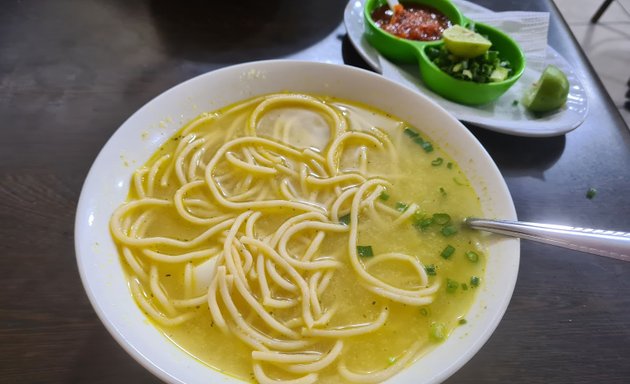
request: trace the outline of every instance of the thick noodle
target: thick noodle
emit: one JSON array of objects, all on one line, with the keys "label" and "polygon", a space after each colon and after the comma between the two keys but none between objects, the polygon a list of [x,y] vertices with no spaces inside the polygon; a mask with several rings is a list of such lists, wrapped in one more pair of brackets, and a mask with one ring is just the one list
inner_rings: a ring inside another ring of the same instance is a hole
[{"label": "thick noodle", "polygon": [[[376,198],[391,185],[387,175],[371,173],[370,160],[375,154],[395,165],[396,153],[387,135],[375,128],[362,131],[349,131],[352,125],[341,111],[313,96],[279,94],[252,100],[245,105],[255,107],[248,117],[235,119],[232,126],[222,131],[198,132],[198,127],[244,109],[243,105],[204,117],[185,128],[173,152],[159,156],[150,166],[139,169],[133,179],[134,196],[115,212],[111,220],[111,231],[129,268],[131,292],[149,318],[165,326],[181,324],[196,316],[195,306],[207,305],[213,323],[223,332],[239,339],[251,349],[252,376],[260,383],[314,383],[323,369],[336,366],[340,376],[349,382],[371,383],[390,377],[410,363],[420,348],[417,344],[410,346],[395,364],[377,372],[353,372],[346,366],[342,356],[346,338],[378,331],[392,315],[385,304],[377,311],[378,315],[356,324],[329,325],[339,309],[321,302],[342,264],[350,265],[358,283],[371,292],[393,302],[414,306],[430,304],[439,285],[439,279],[429,280],[423,266],[416,256],[395,252],[383,253],[366,262],[356,253],[362,215],[377,216],[395,226],[408,219],[417,206],[403,213],[382,206]],[[258,124],[268,113],[286,106],[306,109],[319,115],[328,126],[328,143],[322,148],[300,147],[287,142],[297,128],[294,118],[284,121],[278,117],[272,130],[277,137],[264,137],[258,133]],[[397,287],[369,272],[373,266],[393,262],[409,264],[417,276],[416,287]],[[162,233],[153,224],[164,210],[176,214],[178,222],[193,228],[188,235],[178,238]],[[161,278],[164,265],[185,265],[184,289],[177,294]],[[322,252],[323,244],[331,238],[343,238],[347,248],[336,252]],[[353,158],[354,167],[341,167],[341,160]],[[347,223],[339,222],[343,216],[350,217]]]}]

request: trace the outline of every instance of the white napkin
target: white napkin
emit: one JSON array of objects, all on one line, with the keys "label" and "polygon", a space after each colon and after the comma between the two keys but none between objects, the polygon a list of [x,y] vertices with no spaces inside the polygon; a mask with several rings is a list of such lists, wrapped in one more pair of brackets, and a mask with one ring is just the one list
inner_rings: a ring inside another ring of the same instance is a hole
[{"label": "white napkin", "polygon": [[526,12],[520,11],[498,12],[481,12],[477,6],[466,1],[454,1],[462,13],[469,19],[496,27],[509,35],[519,44],[525,55],[527,60],[527,66],[531,69],[538,71],[542,71],[545,65],[549,22],[549,13],[545,12]]},{"label": "white napkin", "polygon": [[547,36],[549,21],[549,14],[545,12],[501,12],[497,13],[475,14],[465,15],[475,21],[490,25],[499,29],[506,33],[510,36],[519,44],[525,55],[527,60],[527,65],[536,70],[542,70],[545,64],[547,41]]}]

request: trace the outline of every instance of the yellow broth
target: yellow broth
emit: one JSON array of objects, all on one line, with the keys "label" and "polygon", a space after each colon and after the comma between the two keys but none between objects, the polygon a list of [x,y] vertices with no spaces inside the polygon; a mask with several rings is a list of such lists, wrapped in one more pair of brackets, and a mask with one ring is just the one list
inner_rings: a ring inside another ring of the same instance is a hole
[{"label": "yellow broth", "polygon": [[[353,371],[368,372],[387,368],[417,340],[422,341],[423,346],[417,358],[442,341],[434,335],[436,324],[443,326],[447,334],[463,323],[478,288],[471,285],[472,276],[483,278],[486,259],[483,246],[476,235],[459,224],[464,217],[481,215],[479,199],[456,163],[435,143],[415,128],[393,117],[363,105],[331,98],[322,98],[330,105],[340,110],[350,123],[350,130],[364,130],[374,126],[387,133],[398,152],[398,166],[375,154],[368,165],[369,173],[384,175],[393,185],[378,198],[382,203],[401,211],[413,203],[419,206],[418,211],[408,220],[395,227],[390,220],[375,220],[362,213],[359,219],[358,245],[371,246],[375,255],[387,252],[400,252],[415,256],[436,275],[429,275],[430,282],[439,279],[441,284],[432,304],[420,307],[396,303],[367,291],[357,280],[347,260],[347,249],[339,259],[345,264],[336,272],[321,300],[322,308],[330,308],[335,302],[339,309],[328,326],[368,323],[378,316],[383,306],[388,307],[390,315],[384,326],[374,333],[346,338],[342,358]],[[196,359],[219,371],[246,381],[253,381],[251,348],[232,335],[222,333],[213,323],[207,303],[194,307],[198,315],[180,325],[171,327],[155,324],[163,334]],[[308,146],[320,152],[331,134],[325,126],[330,122],[308,110],[298,110],[288,105],[271,111],[260,122],[256,132],[261,136],[284,140],[300,147]],[[158,235],[187,240],[198,235],[203,229],[183,221],[169,208],[158,209],[159,219],[148,228],[147,235]],[[242,134],[242,125],[254,106],[249,106],[236,113],[223,114],[222,110],[215,112],[216,118],[195,128],[197,134],[220,130],[235,129],[235,136]],[[400,287],[413,284],[414,276],[404,262],[372,265],[370,272],[387,282]],[[184,265],[157,263],[160,274],[160,285],[174,297],[184,297]],[[149,168],[164,154],[174,152],[195,120],[166,142],[144,167]],[[298,131],[290,130],[282,138],[271,128],[280,117],[291,121],[308,121],[310,129]],[[320,253],[334,253],[347,248],[346,235],[328,236]],[[320,373],[318,383],[344,383],[333,364]],[[172,173],[167,186],[155,189],[154,196],[166,199],[174,193],[176,176]],[[266,219],[271,227],[277,227],[287,216],[286,211]],[[449,214],[449,224],[429,223],[434,214]],[[275,377],[294,377],[278,369],[270,368],[269,375]],[[441,232],[450,224],[458,232],[447,236]],[[326,350],[331,344],[319,343],[312,346],[313,350]],[[442,253],[450,245],[455,251],[447,258]],[[132,186],[128,200],[139,198]],[[472,251],[479,257],[476,261],[469,258],[466,253]],[[208,153],[218,150],[218,144],[208,148]],[[301,244],[289,244],[298,252]],[[122,259],[127,271],[131,274],[128,264]],[[288,319],[292,310],[285,310]],[[347,148],[345,153],[352,153],[352,148]],[[347,159],[342,158],[342,170]]]}]

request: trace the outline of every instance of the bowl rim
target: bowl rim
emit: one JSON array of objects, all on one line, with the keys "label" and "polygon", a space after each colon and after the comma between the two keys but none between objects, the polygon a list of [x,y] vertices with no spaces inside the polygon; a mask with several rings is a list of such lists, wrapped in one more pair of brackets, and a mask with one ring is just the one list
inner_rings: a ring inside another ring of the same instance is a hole
[{"label": "bowl rim", "polygon": [[[97,292],[95,284],[91,279],[96,261],[90,258],[95,252],[89,248],[90,228],[95,219],[89,205],[93,196],[89,195],[101,176],[97,174],[97,166],[104,162],[106,154],[122,136],[122,132],[140,116],[149,112],[151,106],[161,99],[175,97],[184,90],[195,83],[213,80],[225,74],[233,76],[237,73],[247,74],[258,68],[272,68],[280,73],[283,67],[304,69],[309,67],[331,72],[330,76],[335,73],[344,77],[349,76],[379,85],[383,84],[416,100],[427,104],[428,108],[441,112],[439,117],[458,127],[453,129],[460,135],[477,144],[477,154],[489,169],[499,190],[507,219],[516,219],[516,213],[513,202],[506,184],[494,162],[488,153],[472,134],[456,119],[431,99],[371,72],[358,68],[335,64],[318,62],[280,59],[250,62],[221,68],[192,78],[166,90],[148,102],[125,120],[106,142],[91,166],[81,190],[75,218],[75,249],[78,267],[82,283],[92,306],[105,327],[123,349],[145,368],[164,381],[174,383],[184,383],[182,376],[158,365],[149,356],[153,351],[141,350],[142,345],[133,344],[120,327],[120,318],[111,312],[111,308],[105,306],[101,293]],[[474,336],[470,346],[448,365],[427,380],[428,384],[442,381],[460,369],[487,341],[497,327],[507,308],[515,286],[520,256],[520,244],[518,240],[505,240],[512,255],[512,264],[506,286],[502,286],[501,298],[481,332]],[[226,382],[232,382],[236,379],[223,374],[187,355],[190,364],[202,364],[205,369],[213,371],[217,378]],[[159,344],[175,344],[165,337]],[[409,366],[394,378],[410,371]],[[380,104],[376,109],[383,110]],[[136,310],[141,310],[134,303]],[[425,355],[419,360],[427,359]],[[169,135],[163,139],[168,141]],[[440,143],[444,150],[449,151]]]}]

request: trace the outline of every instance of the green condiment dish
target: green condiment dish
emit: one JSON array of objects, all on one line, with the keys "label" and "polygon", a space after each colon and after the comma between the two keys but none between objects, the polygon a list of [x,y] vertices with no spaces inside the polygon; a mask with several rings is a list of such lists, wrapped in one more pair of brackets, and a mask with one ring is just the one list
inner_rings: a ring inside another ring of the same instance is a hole
[{"label": "green condiment dish", "polygon": [[[410,40],[398,37],[387,32],[377,26],[372,18],[373,11],[382,6],[388,3],[384,0],[366,0],[364,8],[365,30],[365,36],[368,42],[373,46],[385,57],[397,63],[414,63],[418,61],[419,53],[426,44],[437,44],[443,40],[427,41],[418,41]],[[436,9],[446,16],[453,24],[465,25],[467,21],[457,7],[450,0],[412,0],[411,2],[427,6]]]},{"label": "green condiment dish", "polygon": [[[421,78],[427,87],[441,96],[455,102],[468,105],[479,105],[489,103],[497,99],[507,91],[521,76],[525,68],[525,57],[519,45],[509,36],[496,28],[480,23],[475,23],[475,28],[477,32],[487,37],[492,43],[491,49],[499,52],[499,57],[503,60],[508,60],[512,67],[512,73],[507,79],[498,82],[482,83],[457,79],[444,72],[429,59],[426,52],[427,47],[439,47],[443,44],[443,40],[425,41],[417,41],[400,38],[389,33],[378,27],[372,18],[373,11],[386,3],[386,0],[367,0],[364,7],[365,33],[366,40],[386,58],[400,64],[418,63]],[[467,26],[471,23],[450,0],[410,0],[406,1],[428,6],[439,11],[449,18],[452,24]]]}]

